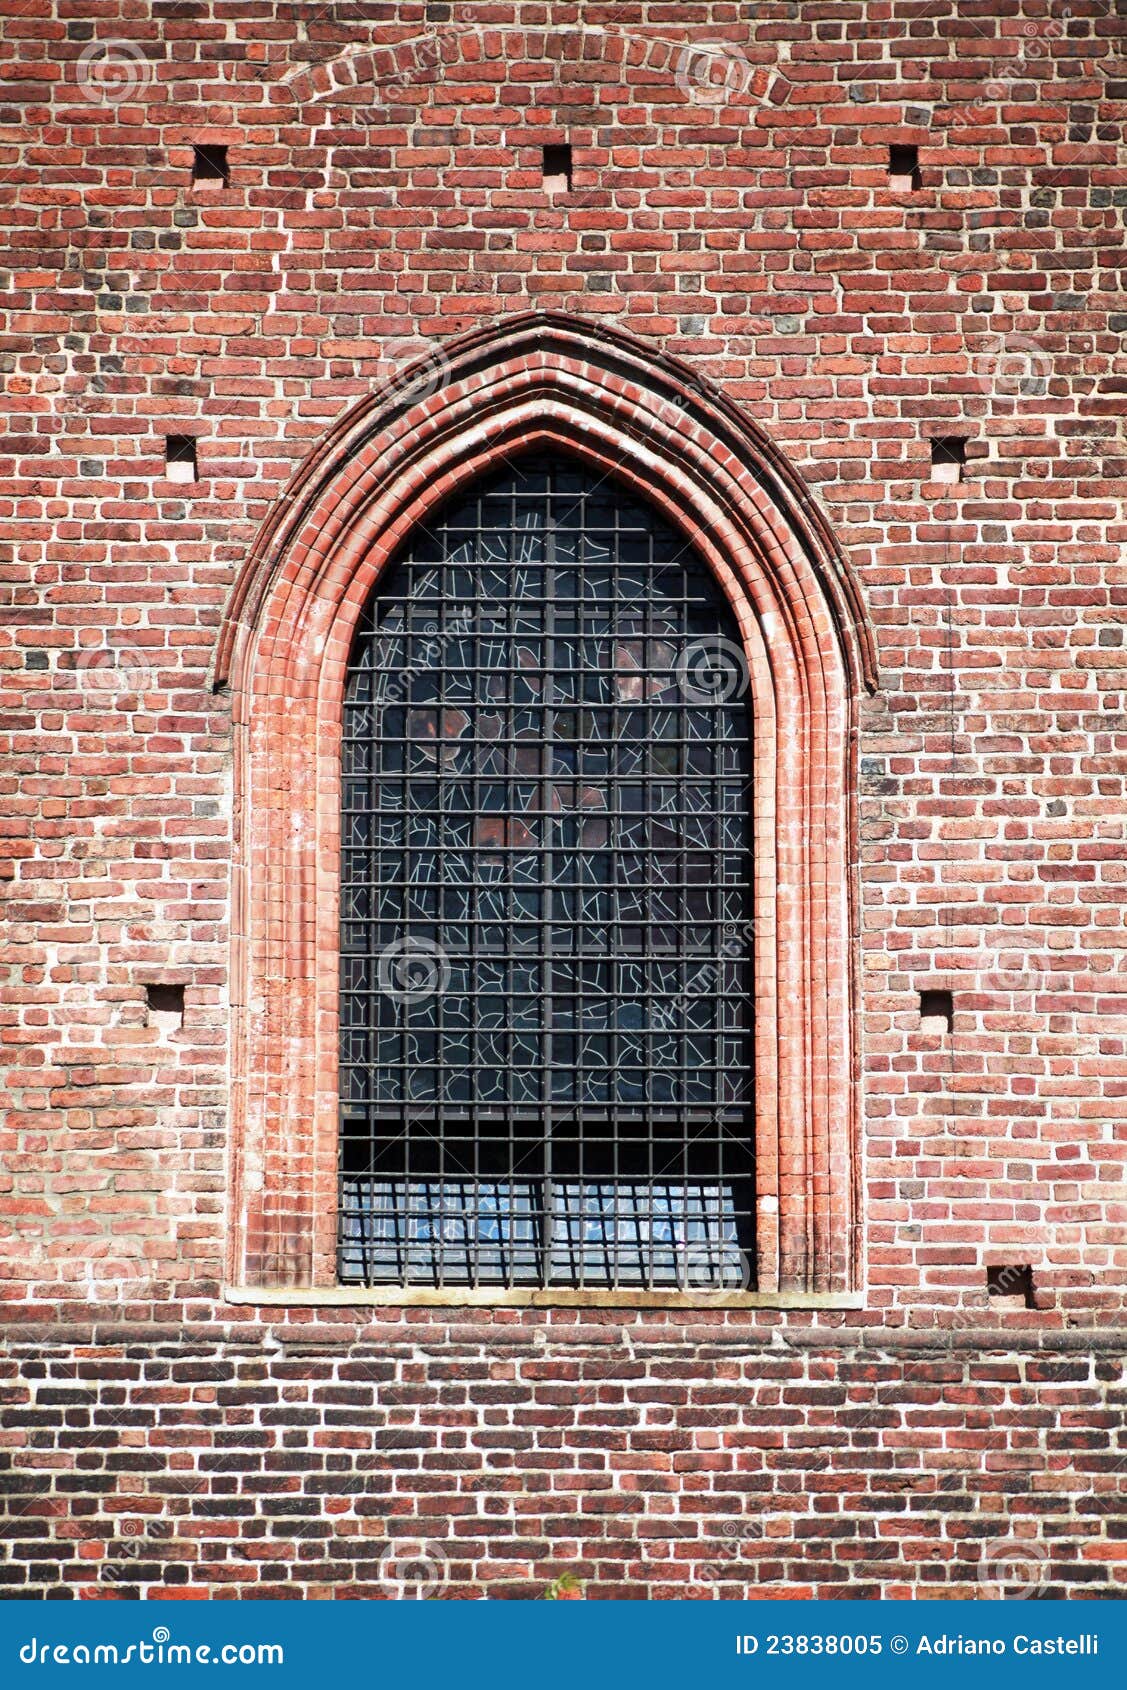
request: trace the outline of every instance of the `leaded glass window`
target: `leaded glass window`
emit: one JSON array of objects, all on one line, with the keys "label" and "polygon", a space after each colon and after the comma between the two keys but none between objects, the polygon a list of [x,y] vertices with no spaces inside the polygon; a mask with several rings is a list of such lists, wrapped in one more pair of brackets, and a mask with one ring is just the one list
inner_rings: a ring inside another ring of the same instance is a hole
[{"label": "leaded glass window", "polygon": [[682,536],[620,485],[565,457],[535,455],[459,496],[414,535],[365,608],[350,657],[343,722],[339,1276],[346,1283],[493,1288],[737,1289],[746,1285],[752,1222],[749,789],[751,734],[741,647],[731,610],[708,569]]}]

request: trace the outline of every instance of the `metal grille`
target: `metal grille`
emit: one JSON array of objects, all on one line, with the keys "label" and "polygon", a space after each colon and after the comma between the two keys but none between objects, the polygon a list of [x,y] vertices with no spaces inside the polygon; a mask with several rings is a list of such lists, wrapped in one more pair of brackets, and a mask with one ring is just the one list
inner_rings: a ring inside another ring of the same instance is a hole
[{"label": "metal grille", "polygon": [[414,537],[365,610],[351,655],[343,723],[339,1276],[347,1283],[490,1287],[738,1288],[747,1284],[752,1218],[748,776],[751,745],[742,652],[731,611],[703,562],[668,525],[618,487],[564,458],[530,457],[460,499]]}]

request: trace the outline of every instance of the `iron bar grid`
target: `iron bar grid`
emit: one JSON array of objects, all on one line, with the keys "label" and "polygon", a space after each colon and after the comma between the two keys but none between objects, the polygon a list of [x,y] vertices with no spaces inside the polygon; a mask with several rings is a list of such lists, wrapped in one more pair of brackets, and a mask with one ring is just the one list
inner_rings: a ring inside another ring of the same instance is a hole
[{"label": "iron bar grid", "polygon": [[[656,514],[568,459],[531,456],[450,506],[414,539],[366,607],[351,653],[343,721],[339,1277],[346,1283],[446,1286],[728,1289],[746,1285],[752,1233],[749,808],[750,718],[742,684],[729,685],[741,646],[732,613],[701,558]],[[724,660],[701,691],[687,661],[713,644]]]}]

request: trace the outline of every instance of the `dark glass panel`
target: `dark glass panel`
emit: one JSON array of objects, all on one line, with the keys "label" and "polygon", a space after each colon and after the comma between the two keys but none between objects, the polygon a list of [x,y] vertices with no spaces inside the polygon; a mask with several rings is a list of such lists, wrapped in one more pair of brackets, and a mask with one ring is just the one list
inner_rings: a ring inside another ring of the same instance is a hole
[{"label": "dark glass panel", "polygon": [[419,532],[365,609],[351,655],[343,725],[340,1277],[347,1282],[446,1285],[735,1289],[745,1281],[752,1222],[749,819],[750,729],[735,620],[709,572],[673,529],[616,485],[570,461],[531,457],[471,491]]}]

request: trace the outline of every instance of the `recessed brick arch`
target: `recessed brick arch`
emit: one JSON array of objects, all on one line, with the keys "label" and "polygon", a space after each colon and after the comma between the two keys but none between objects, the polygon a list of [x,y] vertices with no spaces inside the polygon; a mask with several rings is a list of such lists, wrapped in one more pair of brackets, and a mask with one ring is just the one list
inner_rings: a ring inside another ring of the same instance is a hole
[{"label": "recessed brick arch", "polygon": [[587,80],[624,82],[643,73],[659,84],[680,84],[682,97],[689,100],[703,88],[710,104],[754,106],[783,104],[789,92],[774,42],[748,46],[720,41],[687,41],[578,22],[550,27],[495,26],[483,32],[477,21],[453,21],[392,43],[354,45],[332,58],[291,70],[267,84],[266,93],[273,106],[292,113],[345,97],[355,88],[371,94],[376,102],[399,96],[410,86],[440,85],[452,74],[488,81],[492,67],[535,64],[581,70]]},{"label": "recessed brick arch", "polygon": [[[853,1051],[853,776],[855,700],[874,681],[873,654],[855,587],[808,493],[766,439],[732,408],[699,387],[682,367],[619,335],[556,317],[524,316],[450,344],[405,381],[351,411],[304,464],[234,585],[218,648],[216,681],[231,683],[237,736],[230,1277],[240,1286],[326,1289],[334,1283],[337,1107],[339,728],[345,671],[355,622],[380,572],[433,506],[519,448],[554,444],[619,477],[689,535],[729,595],[745,641],[756,726],[753,784],[758,1296],[847,1292],[856,1283],[856,1109]],[[660,1294],[637,1294],[631,1301],[670,1301]]]}]

